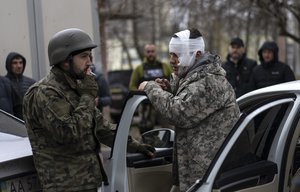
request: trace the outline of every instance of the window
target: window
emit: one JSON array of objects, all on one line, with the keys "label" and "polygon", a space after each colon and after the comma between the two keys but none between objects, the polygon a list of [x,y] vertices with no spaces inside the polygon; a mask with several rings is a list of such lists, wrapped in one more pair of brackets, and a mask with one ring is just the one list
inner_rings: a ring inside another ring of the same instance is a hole
[{"label": "window", "polygon": [[229,153],[223,165],[223,171],[224,171],[245,165],[262,160],[267,160],[269,153],[269,151],[276,133],[288,109],[289,103],[282,103],[284,104],[277,105],[259,113],[249,122],[244,130],[237,140],[232,148]]}]

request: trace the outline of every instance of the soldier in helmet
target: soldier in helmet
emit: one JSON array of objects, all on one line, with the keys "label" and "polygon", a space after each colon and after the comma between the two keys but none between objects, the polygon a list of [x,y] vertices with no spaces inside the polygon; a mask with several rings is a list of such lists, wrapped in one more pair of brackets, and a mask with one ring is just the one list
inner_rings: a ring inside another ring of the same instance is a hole
[{"label": "soldier in helmet", "polygon": [[239,117],[239,109],[236,102],[235,93],[230,83],[226,80],[225,73],[221,66],[221,62],[218,56],[205,51],[205,46],[203,38],[199,30],[193,28],[189,30],[180,31],[173,36],[169,44],[170,60],[174,73],[171,78],[170,82],[165,79],[157,79],[154,81],[145,81],[139,85],[139,90],[145,91],[154,108],[174,126],[176,135],[174,150],[174,159],[173,163],[174,167],[174,185],[172,191],[178,191],[178,184],[181,192],[186,191],[196,180],[201,178],[205,173],[213,158],[229,132]]},{"label": "soldier in helmet", "polygon": [[[80,29],[72,28],[57,32],[51,39],[48,45],[48,53],[51,69],[49,74],[44,78],[32,86],[25,94],[23,110],[25,122],[29,137],[33,153],[34,162],[43,191],[90,191],[96,192],[103,182],[107,185],[107,179],[99,156],[100,142],[105,144],[111,146],[114,136],[112,130],[112,125],[104,119],[102,114],[95,106],[95,99],[97,96],[98,87],[96,82],[91,74],[91,50],[96,47],[89,35]],[[148,145],[138,143],[129,137],[128,152],[139,152],[144,153],[151,157],[153,156],[154,148]]]}]

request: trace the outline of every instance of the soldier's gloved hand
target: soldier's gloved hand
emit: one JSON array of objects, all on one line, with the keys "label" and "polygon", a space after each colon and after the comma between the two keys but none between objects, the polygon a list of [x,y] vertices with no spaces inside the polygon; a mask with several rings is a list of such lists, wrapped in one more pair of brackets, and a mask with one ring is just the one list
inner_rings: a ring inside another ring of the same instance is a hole
[{"label": "soldier's gloved hand", "polygon": [[143,144],[136,141],[130,137],[129,137],[127,149],[128,152],[135,153],[142,153],[146,155],[151,158],[153,158],[155,155],[155,148],[152,146],[147,144]]},{"label": "soldier's gloved hand", "polygon": [[137,152],[143,153],[144,154],[152,158],[155,156],[155,148],[153,146],[146,144],[140,144],[137,148]]},{"label": "soldier's gloved hand", "polygon": [[77,92],[81,95],[86,94],[90,95],[95,98],[97,97],[98,90],[98,86],[95,80],[94,81],[94,77],[90,75],[86,75],[82,80],[78,82],[77,87]]}]

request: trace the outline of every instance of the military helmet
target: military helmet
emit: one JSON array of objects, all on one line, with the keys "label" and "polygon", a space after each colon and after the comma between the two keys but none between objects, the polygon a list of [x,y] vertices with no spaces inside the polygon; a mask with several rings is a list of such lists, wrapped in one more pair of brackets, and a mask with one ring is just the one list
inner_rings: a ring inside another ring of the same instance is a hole
[{"label": "military helmet", "polygon": [[93,43],[93,42],[90,37],[87,33],[79,29],[75,28],[69,28],[71,29],[67,29],[57,32],[50,40],[48,46],[48,54],[50,65],[51,66],[55,65],[67,59],[68,56],[74,52],[80,51],[81,50],[92,49],[96,47],[97,47],[97,45]]}]

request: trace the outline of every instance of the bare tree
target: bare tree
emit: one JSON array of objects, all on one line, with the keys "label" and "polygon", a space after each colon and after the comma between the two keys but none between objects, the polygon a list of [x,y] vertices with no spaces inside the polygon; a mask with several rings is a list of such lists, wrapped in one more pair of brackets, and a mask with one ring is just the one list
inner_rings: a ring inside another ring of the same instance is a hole
[{"label": "bare tree", "polygon": [[[300,38],[298,33],[289,29],[288,21],[293,18],[299,26],[300,18],[300,10],[299,1],[295,0],[247,0],[243,1],[229,0],[166,0],[162,1],[156,0],[149,1],[143,0],[99,0],[99,16],[100,20],[101,48],[102,57],[106,57],[106,39],[116,39],[121,42],[122,48],[126,55],[130,67],[133,67],[132,62],[132,56],[128,50],[134,48],[140,60],[143,60],[143,45],[149,42],[162,45],[167,43],[174,32],[181,30],[185,28],[196,27],[202,32],[205,37],[207,48],[218,53],[223,51],[222,47],[227,44],[230,38],[235,36],[239,36],[245,40],[246,46],[258,47],[261,38],[268,39],[275,39],[280,35],[288,37],[300,44]],[[103,58],[103,65],[105,65],[105,59]]]},{"label": "bare tree", "polygon": [[288,29],[288,25],[287,24],[289,15],[295,19],[299,26],[300,22],[300,5],[299,1],[293,0],[256,0],[256,3],[260,10],[267,13],[270,17],[273,17],[276,23],[279,30],[279,34],[285,36],[286,36],[292,39],[296,42],[300,44],[300,39],[299,34],[295,33]]}]

